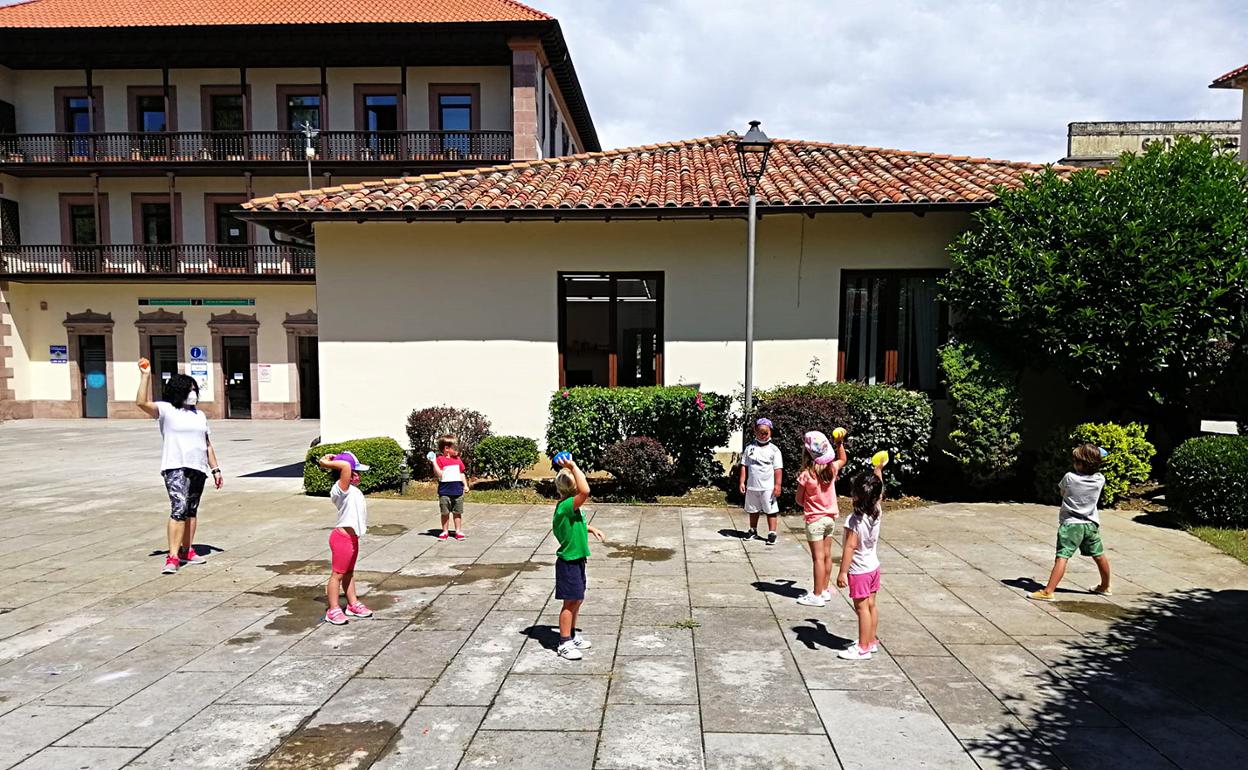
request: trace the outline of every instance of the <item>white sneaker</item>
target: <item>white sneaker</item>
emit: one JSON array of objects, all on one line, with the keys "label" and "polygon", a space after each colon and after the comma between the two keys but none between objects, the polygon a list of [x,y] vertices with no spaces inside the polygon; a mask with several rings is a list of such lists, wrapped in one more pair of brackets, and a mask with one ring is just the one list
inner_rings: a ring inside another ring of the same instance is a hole
[{"label": "white sneaker", "polygon": [[847,660],[867,660],[872,657],[872,653],[861,649],[856,642],[847,648],[838,653],[839,658]]},{"label": "white sneaker", "polygon": [[818,607],[822,607],[826,606],[826,600],[819,595],[808,593],[803,595],[796,600],[796,603],[800,605]]},{"label": "white sneaker", "polygon": [[832,600],[833,596],[833,591],[829,588],[823,592],[819,596],[826,602]]},{"label": "white sneaker", "polygon": [[579,660],[583,658],[581,651],[576,646],[574,640],[561,643],[557,649],[558,656],[569,660]]},{"label": "white sneaker", "polygon": [[578,634],[572,638],[572,643],[577,649],[584,650],[592,648],[592,642],[580,634]]}]

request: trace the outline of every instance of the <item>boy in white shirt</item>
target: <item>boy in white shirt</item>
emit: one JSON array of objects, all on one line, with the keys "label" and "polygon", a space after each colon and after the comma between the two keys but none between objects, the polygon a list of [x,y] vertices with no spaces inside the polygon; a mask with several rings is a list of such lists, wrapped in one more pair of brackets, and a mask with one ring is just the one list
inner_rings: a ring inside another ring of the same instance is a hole
[{"label": "boy in white shirt", "polygon": [[1106,478],[1098,471],[1106,452],[1095,444],[1085,443],[1072,450],[1073,471],[1067,473],[1058,485],[1062,498],[1060,510],[1055,561],[1046,587],[1029,594],[1029,598],[1040,601],[1053,601],[1056,589],[1065,574],[1068,561],[1076,551],[1093,559],[1100,576],[1100,583],[1090,591],[1095,594],[1110,595],[1111,568],[1101,539],[1098,505]]},{"label": "boy in white shirt", "polygon": [[746,447],[742,455],[740,481],[740,491],[745,496],[744,509],[749,516],[750,527],[747,538],[758,538],[757,528],[760,514],[766,514],[769,528],[767,543],[772,546],[776,541],[776,529],[778,521],[778,500],[781,490],[783,461],[780,449],[771,443],[772,423],[768,418],[759,418],[754,427],[755,440]]},{"label": "boy in white shirt", "polygon": [[[327,611],[324,620],[335,625],[347,624],[347,616],[363,618],[372,616],[372,611],[357,598],[354,573],[359,551],[359,539],[367,530],[367,511],[365,499],[358,486],[360,479],[359,472],[370,470],[369,466],[359,463],[355,455],[349,451],[332,455],[326,455],[318,459],[318,465],[336,476],[329,495],[337,510],[337,522],[329,537],[331,553],[331,573],[327,586]],[[339,593],[344,587],[348,602],[345,612],[339,607]]]}]

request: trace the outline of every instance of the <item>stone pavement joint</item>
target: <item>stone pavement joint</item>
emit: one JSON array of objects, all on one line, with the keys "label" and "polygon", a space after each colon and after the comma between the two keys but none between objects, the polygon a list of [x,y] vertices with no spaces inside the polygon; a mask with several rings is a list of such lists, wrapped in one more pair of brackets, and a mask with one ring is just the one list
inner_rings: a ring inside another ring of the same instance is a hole
[{"label": "stone pavement joint", "polygon": [[1158,528],[1134,512],[1105,512],[1105,538],[1118,580],[1112,598],[1086,593],[1097,577],[1090,560],[1074,560],[1058,602],[1045,605],[1022,598],[1051,565],[1056,512],[1033,505],[949,504],[883,514],[880,650],[870,662],[841,662],[835,653],[857,635],[852,607],[842,592],[823,609],[794,603],[811,578],[800,517],[784,517],[777,545],[739,539],[746,524],[740,510],[588,505],[610,542],[593,546],[581,629],[594,645],[578,663],[558,659],[550,506],[468,505],[471,538],[440,543],[426,533],[439,522],[434,503],[373,498],[358,574],[361,593],[378,614],[340,628],[322,624],[330,503],[299,494],[300,479],[262,473],[297,462],[316,433],[316,423],[216,423],[213,434],[228,473],[225,489],[205,496],[199,539],[210,561],[160,576],[167,501],[157,475],[155,426],[138,422],[30,421],[0,425],[0,465],[23,472],[0,474],[0,565],[10,577],[0,624],[0,767],[399,768],[832,768],[1231,767],[1248,755],[1248,568],[1180,531]]}]

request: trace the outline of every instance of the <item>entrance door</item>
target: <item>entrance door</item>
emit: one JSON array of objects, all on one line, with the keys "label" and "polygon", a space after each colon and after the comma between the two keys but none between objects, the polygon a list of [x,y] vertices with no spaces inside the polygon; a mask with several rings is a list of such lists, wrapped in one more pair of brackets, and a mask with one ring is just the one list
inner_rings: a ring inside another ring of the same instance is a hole
[{"label": "entrance door", "polygon": [[247,252],[248,236],[247,225],[231,213],[239,207],[239,203],[225,202],[213,203],[213,210],[217,243],[220,247],[218,253],[218,265],[221,269],[240,272],[245,271],[248,265]]},{"label": "entrance door", "polygon": [[151,369],[153,374],[152,385],[153,391],[152,396],[155,401],[161,398],[164,384],[178,371],[178,362],[177,339],[174,335],[155,335],[150,337],[150,354]]},{"label": "entrance door", "polygon": [[104,335],[82,335],[78,337],[79,351],[79,370],[81,375],[82,413],[85,418],[106,418],[108,413],[107,376]]},{"label": "entrance door", "polygon": [[224,336],[222,340],[223,353],[222,362],[226,393],[226,417],[232,419],[247,419],[251,418],[250,338],[245,336]]},{"label": "entrance door", "polygon": [[299,336],[297,340],[297,362],[299,382],[300,413],[302,419],[319,419],[319,379],[318,338],[314,336]]},{"label": "entrance door", "polygon": [[173,215],[169,203],[140,203],[140,225],[142,241],[146,258],[146,269],[150,272],[170,272],[172,268],[172,250],[171,245],[174,241]]}]

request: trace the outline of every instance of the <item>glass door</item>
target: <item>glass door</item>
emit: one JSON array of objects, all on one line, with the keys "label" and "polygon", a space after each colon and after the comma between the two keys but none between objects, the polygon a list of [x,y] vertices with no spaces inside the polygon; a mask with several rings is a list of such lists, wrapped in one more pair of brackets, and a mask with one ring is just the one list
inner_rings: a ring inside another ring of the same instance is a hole
[{"label": "glass door", "polygon": [[560,374],[562,386],[594,385],[610,387],[655,385],[662,382],[662,306],[663,278],[661,273],[564,273],[559,276]]},{"label": "glass door", "polygon": [[318,340],[317,336],[298,336],[297,365],[299,381],[300,413],[302,419],[316,419],[320,418],[319,405],[319,363]]},{"label": "glass door", "polygon": [[243,134],[245,127],[242,96],[238,94],[214,94],[209,97],[210,115],[209,129],[212,133],[210,144],[213,160],[241,159],[245,156]]},{"label": "glass door", "polygon": [[226,394],[226,417],[232,419],[250,419],[252,400],[251,396],[250,351],[250,338],[245,336],[223,336],[222,341],[223,353],[222,362]]},{"label": "glass door", "polygon": [[178,361],[177,338],[173,335],[154,335],[149,338],[151,368],[152,374],[152,398],[157,401],[161,398],[164,384],[174,375],[178,373]]},{"label": "glass door", "polygon": [[247,246],[249,242],[247,224],[236,218],[232,212],[239,207],[239,203],[229,203],[222,202],[213,204],[216,238],[218,246],[218,265],[220,269],[237,272],[245,272],[248,265]]},{"label": "glass door", "polygon": [[107,373],[104,335],[80,335],[78,339],[79,355],[79,368],[81,379],[82,407],[82,416],[89,418],[107,418],[108,412]]},{"label": "glass door", "polygon": [[145,202],[140,204],[140,226],[147,272],[171,272],[173,267],[172,262],[173,224],[171,208],[168,203],[153,203]]}]

